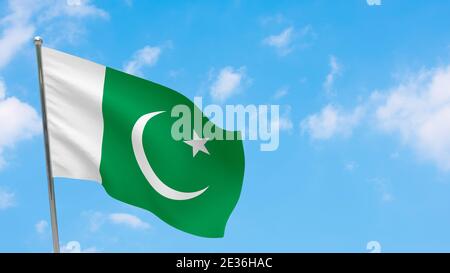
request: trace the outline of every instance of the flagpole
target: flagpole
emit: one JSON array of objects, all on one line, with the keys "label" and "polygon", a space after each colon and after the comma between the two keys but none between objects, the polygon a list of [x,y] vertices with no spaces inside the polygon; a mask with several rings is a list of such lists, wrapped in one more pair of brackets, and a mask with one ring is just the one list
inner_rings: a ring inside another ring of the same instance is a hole
[{"label": "flagpole", "polygon": [[45,149],[46,161],[46,165],[48,184],[48,191],[50,208],[51,222],[52,232],[53,248],[55,254],[60,252],[58,231],[55,196],[53,176],[52,172],[51,163],[51,158],[49,146],[49,142],[47,122],[47,117],[45,95],[45,90],[43,73],[41,48],[43,41],[41,37],[37,36],[34,38],[34,42],[36,50],[38,69],[38,74],[40,91],[40,95],[42,116]]}]

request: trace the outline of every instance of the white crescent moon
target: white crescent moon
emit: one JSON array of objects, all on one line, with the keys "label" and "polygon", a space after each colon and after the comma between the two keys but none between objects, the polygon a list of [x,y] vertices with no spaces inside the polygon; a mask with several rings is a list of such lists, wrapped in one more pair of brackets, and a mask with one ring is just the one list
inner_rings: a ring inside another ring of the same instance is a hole
[{"label": "white crescent moon", "polygon": [[148,161],[144,151],[142,139],[145,126],[149,120],[159,114],[163,113],[165,111],[158,111],[149,113],[142,116],[137,120],[132,130],[132,145],[135,156],[139,166],[142,172],[152,188],[156,191],[161,195],[169,199],[176,200],[186,200],[194,198],[202,194],[208,187],[198,191],[192,192],[181,192],[169,187],[161,181],[155,173]]}]

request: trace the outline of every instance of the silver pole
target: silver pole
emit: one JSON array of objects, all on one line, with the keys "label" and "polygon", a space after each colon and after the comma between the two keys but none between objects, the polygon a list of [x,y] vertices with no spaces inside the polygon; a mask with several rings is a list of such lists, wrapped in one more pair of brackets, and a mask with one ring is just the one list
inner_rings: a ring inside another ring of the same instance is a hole
[{"label": "silver pole", "polygon": [[55,254],[60,252],[58,231],[57,220],[56,207],[53,177],[51,163],[51,156],[49,146],[49,142],[47,122],[46,102],[45,97],[45,90],[43,73],[42,60],[41,48],[43,41],[41,37],[38,36],[34,38],[34,42],[36,50],[38,69],[38,73],[40,92],[41,106],[43,126],[46,161],[46,166],[48,182],[48,190],[50,207],[51,223],[52,230],[53,248]]}]

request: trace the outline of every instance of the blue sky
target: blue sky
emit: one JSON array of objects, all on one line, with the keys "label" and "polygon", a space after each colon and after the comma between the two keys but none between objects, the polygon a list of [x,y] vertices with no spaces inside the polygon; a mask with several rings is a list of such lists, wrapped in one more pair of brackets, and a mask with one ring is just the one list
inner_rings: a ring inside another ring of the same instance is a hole
[{"label": "blue sky", "polygon": [[279,104],[281,113],[279,150],[261,153],[258,142],[245,142],[246,170],[241,198],[227,225],[225,237],[221,239],[205,239],[186,234],[169,226],[150,213],[111,199],[97,183],[57,178],[55,185],[61,245],[67,250],[70,241],[78,241],[82,251],[113,252],[117,251],[150,252],[217,251],[294,252],[367,252],[366,243],[377,240],[383,252],[450,251],[450,109],[450,1],[428,1],[389,0],[315,1],[141,1],[135,0],[91,1],[81,0],[53,1],[8,0],[0,5],[0,252],[41,252],[52,251],[43,143],[40,125],[40,109],[33,36],[43,35],[45,45],[103,64],[133,73],[175,89],[188,97],[203,96],[205,103],[216,102],[218,91],[221,104]]}]

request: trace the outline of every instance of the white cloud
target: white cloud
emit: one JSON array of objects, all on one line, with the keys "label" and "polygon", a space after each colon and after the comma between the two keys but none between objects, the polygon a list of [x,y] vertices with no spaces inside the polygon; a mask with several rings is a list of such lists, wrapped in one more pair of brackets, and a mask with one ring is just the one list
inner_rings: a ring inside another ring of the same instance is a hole
[{"label": "white cloud", "polygon": [[76,241],[70,241],[66,244],[64,244],[60,246],[60,249],[61,253],[94,253],[99,252],[95,247],[91,247],[84,249],[82,249],[80,242]]},{"label": "white cloud", "polygon": [[327,75],[323,84],[323,87],[328,95],[334,94],[333,93],[333,88],[334,82],[336,78],[340,73],[341,71],[341,67],[337,60],[335,56],[331,55],[329,59],[330,72]]},{"label": "white cloud", "polygon": [[145,67],[149,67],[154,66],[157,62],[162,51],[161,47],[144,46],[146,47],[140,49],[134,53],[130,61],[127,62],[124,67],[124,71],[127,73],[137,75],[142,75],[142,69]]},{"label": "white cloud", "polygon": [[35,29],[35,27],[29,22],[34,8],[37,5],[30,1],[14,1],[10,0],[8,3],[9,13],[4,17],[0,19],[1,34],[0,39],[0,69],[7,65],[17,52],[22,48],[25,43],[30,42]]},{"label": "white cloud", "polygon": [[47,221],[43,220],[38,221],[35,225],[35,228],[37,233],[41,234],[45,233],[49,225]]},{"label": "white cloud", "polygon": [[105,10],[101,9],[90,3],[92,1],[84,0],[70,0],[64,1],[50,0],[46,0],[40,12],[35,21],[41,35],[49,38],[46,44],[55,47],[62,43],[76,44],[84,40],[83,37],[87,32],[86,24],[82,19],[89,18],[97,18],[105,20],[109,19],[109,15]]},{"label": "white cloud", "polygon": [[43,22],[58,17],[63,16],[76,17],[80,18],[85,17],[97,17],[105,19],[109,19],[109,14],[104,10],[99,8],[92,4],[90,4],[91,0],[69,0],[65,1],[51,0],[45,0],[43,5],[44,11],[38,19]]},{"label": "white cloud", "polygon": [[[271,130],[275,129],[273,128],[278,128],[279,131],[291,131],[293,128],[293,123],[290,117],[291,110],[291,106],[289,105],[286,107],[285,107],[284,111],[280,116],[278,120],[279,121],[273,121],[271,125]],[[262,116],[258,117],[260,118],[260,119],[265,117]]]},{"label": "white cloud", "polygon": [[33,107],[25,103],[14,97],[5,97],[5,85],[3,81],[0,81],[1,82],[0,86],[3,91],[3,95],[0,98],[0,169],[5,165],[4,152],[5,148],[12,148],[19,141],[33,137],[41,132],[41,121],[37,113]]},{"label": "white cloud", "polygon": [[358,166],[356,162],[352,161],[348,162],[345,165],[345,170],[346,170],[350,172],[356,169],[357,167]]},{"label": "white cloud", "polygon": [[291,44],[293,37],[294,28],[292,27],[288,27],[278,34],[269,36],[264,39],[263,42],[265,44],[276,48],[281,55],[286,55],[292,51]]},{"label": "white cloud", "polygon": [[89,229],[91,232],[95,232],[99,230],[103,225],[108,223],[113,224],[125,225],[126,226],[135,229],[139,229],[144,230],[150,228],[150,225],[134,215],[126,213],[114,213],[106,214],[101,212],[95,211],[86,211],[81,214],[87,218],[89,223]]},{"label": "white cloud", "polygon": [[279,99],[285,96],[289,93],[289,87],[282,87],[278,89],[273,96],[274,99]]},{"label": "white cloud", "polygon": [[14,206],[16,202],[15,201],[15,194],[6,190],[2,188],[0,188],[0,210],[3,210]]},{"label": "white cloud", "polygon": [[363,107],[359,106],[355,108],[352,112],[348,113],[341,110],[330,104],[323,108],[320,112],[309,116],[301,121],[301,128],[303,132],[307,132],[312,139],[323,140],[329,139],[336,135],[345,136],[350,136],[354,128],[354,127],[358,125],[364,114]]},{"label": "white cloud", "polygon": [[366,0],[367,4],[370,6],[375,6],[373,5],[379,6],[383,3],[380,3],[383,1],[379,0]]},{"label": "white cloud", "polygon": [[125,213],[111,213],[108,218],[111,222],[115,224],[119,224],[127,226],[134,229],[146,229],[150,228],[150,225],[139,218],[137,216]]},{"label": "white cloud", "polygon": [[246,78],[246,68],[241,66],[238,70],[230,66],[228,66],[221,69],[216,79],[212,84],[210,88],[210,94],[214,100],[219,101],[224,101],[231,96],[237,92]]},{"label": "white cloud", "polygon": [[[292,130],[293,126],[293,124],[290,118],[288,117],[280,117],[278,126],[280,131],[287,131]],[[274,128],[275,125],[272,125],[272,128]]]},{"label": "white cloud", "polygon": [[[71,17],[75,17],[80,18],[88,16],[96,16],[107,17],[107,13],[90,4],[89,1],[79,1],[77,8],[67,5],[66,1],[52,0],[35,1],[33,0],[10,0],[4,5],[7,5],[4,15],[0,20],[0,69],[4,68],[27,43],[31,45],[32,37],[37,29],[46,29],[47,26],[54,25],[53,19],[58,18],[64,22],[68,22]],[[34,108],[15,97],[6,97],[6,87],[4,81],[0,79],[0,169],[4,167],[7,163],[4,157],[6,149],[13,148],[19,141],[33,137],[41,132],[41,122],[39,116]],[[11,207],[14,203],[14,194],[1,189],[0,194],[0,208]],[[58,35],[49,35],[49,37],[55,37]]]},{"label": "white cloud", "polygon": [[[308,132],[313,139],[328,139],[337,134],[348,135],[360,121],[366,109],[370,110],[370,116],[374,118],[373,126],[385,133],[396,136],[400,139],[403,145],[411,147],[421,160],[432,162],[442,170],[450,172],[450,65],[420,71],[410,75],[391,88],[384,91],[373,92],[365,106],[358,106],[351,113],[346,113],[330,105],[323,108],[321,112],[308,117],[301,122],[302,130]],[[391,153],[390,158],[395,159],[399,157],[399,152]],[[389,199],[388,194],[385,199]]]},{"label": "white cloud", "polygon": [[313,31],[311,26],[308,25],[298,30],[291,26],[286,28],[277,34],[271,35],[263,39],[262,43],[265,45],[270,46],[276,49],[277,53],[281,56],[285,56],[292,52],[296,48],[304,48],[309,47],[316,35]]},{"label": "white cloud", "polygon": [[[41,1],[27,0],[10,0],[7,2],[8,8],[8,12],[4,17],[0,19],[0,27],[1,31],[0,38],[0,69],[6,66],[11,60],[27,43],[31,44],[32,38],[37,28],[46,34],[53,40],[59,40],[61,35],[67,38],[69,32],[81,32],[73,28],[72,30],[55,32],[54,29],[61,29],[60,24],[66,25],[70,22],[70,18],[99,17],[104,18],[108,18],[108,13],[91,4],[86,0],[68,0],[67,2],[59,0],[45,0]],[[53,21],[59,18],[61,22]],[[79,24],[77,28],[82,28]],[[51,30],[50,32],[45,30]]]},{"label": "white cloud", "polygon": [[443,170],[450,170],[450,66],[420,72],[414,75],[407,80],[383,94],[378,92],[373,94],[371,97],[378,101],[379,105],[376,109],[376,118],[379,128],[386,132],[398,135],[403,143],[413,148],[421,158],[434,162]]},{"label": "white cloud", "polygon": [[23,46],[26,42],[31,42],[30,38],[34,32],[34,27],[30,25],[25,25],[19,24],[17,25],[13,25],[3,30],[0,40],[0,68],[2,68],[9,63],[9,62],[13,57]]}]

